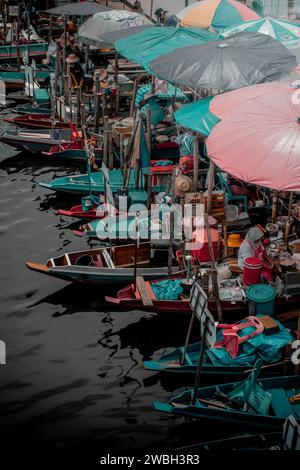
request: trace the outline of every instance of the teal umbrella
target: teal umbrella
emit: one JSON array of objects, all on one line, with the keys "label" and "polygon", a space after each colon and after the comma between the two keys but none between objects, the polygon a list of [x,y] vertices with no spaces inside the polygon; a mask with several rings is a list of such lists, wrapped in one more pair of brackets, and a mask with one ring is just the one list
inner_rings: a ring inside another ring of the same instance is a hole
[{"label": "teal umbrella", "polygon": [[300,47],[300,23],[296,23],[283,19],[267,17],[237,24],[231,27],[224,29],[221,33],[221,37],[227,37],[240,32],[256,32],[268,35],[277,40],[283,45],[288,48]]},{"label": "teal umbrella", "polygon": [[167,54],[177,49],[193,45],[200,45],[208,42],[217,40],[218,36],[216,33],[212,33],[208,31],[196,28],[183,28],[165,27],[160,27],[147,28],[135,34],[119,39],[114,43],[115,47],[119,54],[136,63],[141,64],[146,70],[151,61],[158,58],[162,55]]},{"label": "teal umbrella", "polygon": [[175,112],[175,118],[177,123],[183,127],[194,131],[206,137],[209,136],[213,128],[220,120],[215,114],[210,111],[210,105],[214,97],[209,97],[199,101],[193,102],[181,107],[178,111]]},{"label": "teal umbrella", "polygon": [[296,88],[290,82],[272,82],[259,84],[250,87],[238,89],[230,92],[207,98],[182,106],[179,110],[175,112],[175,118],[178,124],[185,128],[196,132],[206,137],[210,135],[214,127],[222,120],[234,111],[238,110],[240,106],[253,102],[262,96],[272,96],[290,92],[291,96]]}]

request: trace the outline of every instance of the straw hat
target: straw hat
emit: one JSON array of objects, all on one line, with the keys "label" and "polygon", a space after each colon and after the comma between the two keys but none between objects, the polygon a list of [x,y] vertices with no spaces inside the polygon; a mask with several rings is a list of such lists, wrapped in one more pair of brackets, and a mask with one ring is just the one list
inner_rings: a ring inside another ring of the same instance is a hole
[{"label": "straw hat", "polygon": [[79,61],[79,57],[77,56],[75,56],[77,55],[73,53],[71,54],[66,58],[66,62],[69,64],[74,64]]},{"label": "straw hat", "polygon": [[106,79],[104,78],[106,78],[108,74],[107,75],[107,70],[103,68],[104,69],[98,69],[94,71],[94,80],[96,80],[96,76],[99,75],[99,80],[102,81]]},{"label": "straw hat", "polygon": [[192,187],[193,183],[191,179],[191,178],[181,174],[176,177],[175,182],[175,194],[180,198],[184,198],[186,193],[190,191]]}]

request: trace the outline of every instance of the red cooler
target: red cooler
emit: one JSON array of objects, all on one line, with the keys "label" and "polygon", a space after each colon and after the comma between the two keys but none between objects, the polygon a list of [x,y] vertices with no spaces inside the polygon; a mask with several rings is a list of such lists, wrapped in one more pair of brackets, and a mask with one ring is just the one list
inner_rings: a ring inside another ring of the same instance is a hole
[{"label": "red cooler", "polygon": [[243,280],[244,284],[248,286],[255,284],[260,284],[261,282],[262,263],[260,259],[257,257],[250,257],[252,258],[248,258],[244,261]]},{"label": "red cooler", "polygon": [[[207,262],[211,261],[208,242],[207,233],[206,229],[195,230],[194,235],[192,253],[193,259],[197,258],[199,262]],[[211,229],[211,236],[213,248],[214,256],[217,260],[218,240],[219,235],[217,229]],[[221,242],[222,245],[222,239]]]}]

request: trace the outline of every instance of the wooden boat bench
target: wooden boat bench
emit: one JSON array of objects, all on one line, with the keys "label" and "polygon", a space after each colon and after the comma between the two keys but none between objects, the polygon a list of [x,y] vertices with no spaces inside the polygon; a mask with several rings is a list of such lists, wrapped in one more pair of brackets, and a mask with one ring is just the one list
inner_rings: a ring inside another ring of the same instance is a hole
[{"label": "wooden boat bench", "polygon": [[148,306],[152,307],[154,303],[151,301],[155,299],[154,294],[149,285],[150,284],[147,284],[142,276],[137,276],[136,281],[136,286],[140,295],[143,305],[144,306]]}]

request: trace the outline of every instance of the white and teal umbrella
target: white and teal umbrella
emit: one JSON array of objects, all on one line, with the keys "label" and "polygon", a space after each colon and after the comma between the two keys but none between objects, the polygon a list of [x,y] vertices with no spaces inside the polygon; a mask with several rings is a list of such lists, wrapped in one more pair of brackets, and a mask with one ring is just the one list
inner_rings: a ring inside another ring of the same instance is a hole
[{"label": "white and teal umbrella", "polygon": [[224,29],[221,33],[221,37],[227,37],[237,33],[246,31],[249,32],[257,32],[268,35],[277,40],[283,45],[288,48],[295,48],[300,47],[300,23],[296,23],[286,20],[267,17],[237,24],[237,25]]}]

